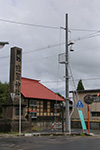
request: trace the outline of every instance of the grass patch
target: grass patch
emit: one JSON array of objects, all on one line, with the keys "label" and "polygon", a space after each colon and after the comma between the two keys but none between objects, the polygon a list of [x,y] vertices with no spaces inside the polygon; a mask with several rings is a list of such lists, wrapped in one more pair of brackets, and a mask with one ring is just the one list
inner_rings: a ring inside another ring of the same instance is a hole
[{"label": "grass patch", "polygon": [[85,134],[84,133],[80,133],[80,136],[85,136]]},{"label": "grass patch", "polygon": [[32,131],[40,131],[40,128],[38,126],[34,126],[33,128],[32,126]]},{"label": "grass patch", "polygon": [[16,136],[20,134],[17,132],[0,132],[0,135],[15,135]]}]

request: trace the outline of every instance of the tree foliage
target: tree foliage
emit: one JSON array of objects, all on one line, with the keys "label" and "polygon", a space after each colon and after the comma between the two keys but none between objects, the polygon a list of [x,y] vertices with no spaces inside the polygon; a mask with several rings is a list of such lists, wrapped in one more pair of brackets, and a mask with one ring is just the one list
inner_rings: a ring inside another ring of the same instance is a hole
[{"label": "tree foliage", "polygon": [[83,85],[82,80],[79,80],[77,87],[77,90],[85,90]]},{"label": "tree foliage", "polygon": [[55,93],[62,98],[65,98],[59,93]]},{"label": "tree foliage", "polygon": [[8,83],[4,82],[6,83],[1,83],[0,81],[0,116],[2,112],[2,104],[4,104],[6,99],[8,99],[9,92],[8,91]]}]

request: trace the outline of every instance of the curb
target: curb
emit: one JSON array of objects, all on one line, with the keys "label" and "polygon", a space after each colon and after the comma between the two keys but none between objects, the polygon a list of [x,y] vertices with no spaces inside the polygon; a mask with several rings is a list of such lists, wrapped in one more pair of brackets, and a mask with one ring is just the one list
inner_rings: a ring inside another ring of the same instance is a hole
[{"label": "curb", "polygon": [[[60,132],[56,133],[58,132],[53,133],[55,132],[51,132],[49,133],[46,132],[42,133],[27,133],[22,135],[26,137],[39,136],[82,136],[82,133],[75,133],[77,132],[73,133],[58,133]],[[88,133],[84,133],[85,136],[95,136],[93,133],[89,134]]]},{"label": "curb", "polygon": [[39,136],[82,136],[82,135],[83,134],[83,136],[98,136],[98,135],[92,133],[88,134],[88,133],[81,133],[75,132],[69,133],[55,132],[44,132],[36,133],[38,132],[34,133],[36,132],[32,133],[27,133],[23,134],[23,133],[20,135],[4,134],[0,134],[0,137],[24,137],[22,136],[26,137]]}]

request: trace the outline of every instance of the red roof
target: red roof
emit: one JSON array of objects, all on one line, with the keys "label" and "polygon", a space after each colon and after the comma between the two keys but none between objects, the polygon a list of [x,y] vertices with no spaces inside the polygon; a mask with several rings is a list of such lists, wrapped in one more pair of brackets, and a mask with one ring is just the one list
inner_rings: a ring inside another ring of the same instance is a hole
[{"label": "red roof", "polygon": [[21,91],[22,95],[26,98],[31,98],[42,99],[51,100],[64,101],[64,99],[59,96],[43,85],[38,81],[40,80],[36,80],[25,78],[22,77],[21,80]]}]

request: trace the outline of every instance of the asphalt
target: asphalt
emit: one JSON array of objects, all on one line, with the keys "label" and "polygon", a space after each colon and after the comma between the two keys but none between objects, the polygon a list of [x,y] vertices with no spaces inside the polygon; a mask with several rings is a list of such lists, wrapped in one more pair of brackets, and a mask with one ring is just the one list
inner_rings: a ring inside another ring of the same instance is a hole
[{"label": "asphalt", "polygon": [[65,149],[72,150],[98,150],[100,147],[100,135],[99,137],[83,136],[46,136],[41,136],[39,137],[35,136],[31,137],[27,137],[21,136],[23,137],[0,137],[0,150],[13,150],[11,149],[18,150],[54,150],[67,150]]}]

